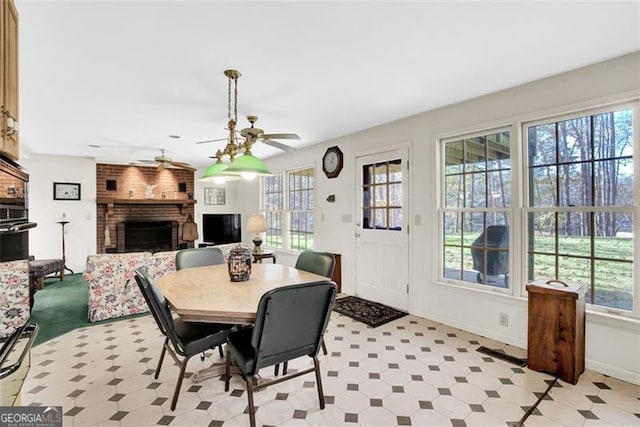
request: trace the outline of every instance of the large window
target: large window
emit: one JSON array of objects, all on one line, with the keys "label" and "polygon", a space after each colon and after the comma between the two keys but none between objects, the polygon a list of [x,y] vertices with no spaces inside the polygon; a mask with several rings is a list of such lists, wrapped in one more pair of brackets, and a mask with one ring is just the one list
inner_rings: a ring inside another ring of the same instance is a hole
[{"label": "large window", "polygon": [[555,278],[560,280],[583,283],[588,286],[587,303],[622,310],[633,310],[634,287],[633,278],[633,128],[631,107],[612,110],[525,125],[524,135],[527,139],[528,206],[527,211],[527,275],[529,280]]},{"label": "large window", "polygon": [[288,171],[283,173],[263,178],[262,185],[262,208],[264,212],[268,228],[265,242],[266,246],[297,251],[313,249],[313,240],[314,220],[313,216],[314,204],[314,168],[306,168]]},{"label": "large window", "polygon": [[487,286],[509,288],[509,237],[511,194],[510,132],[506,130],[497,130],[491,132],[447,140],[443,143],[444,163],[443,213],[444,259],[443,272],[445,278],[457,280],[480,286]]}]

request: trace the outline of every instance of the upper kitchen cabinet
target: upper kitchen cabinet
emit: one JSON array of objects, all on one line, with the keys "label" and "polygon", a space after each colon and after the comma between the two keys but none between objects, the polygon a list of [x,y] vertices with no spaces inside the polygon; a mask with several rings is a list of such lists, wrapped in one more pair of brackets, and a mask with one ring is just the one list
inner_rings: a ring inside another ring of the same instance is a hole
[{"label": "upper kitchen cabinet", "polygon": [[0,147],[2,154],[14,160],[19,160],[18,124],[19,117],[18,108],[18,14],[13,0],[0,0],[1,4],[0,11],[0,87],[1,115],[0,130],[2,139]]}]

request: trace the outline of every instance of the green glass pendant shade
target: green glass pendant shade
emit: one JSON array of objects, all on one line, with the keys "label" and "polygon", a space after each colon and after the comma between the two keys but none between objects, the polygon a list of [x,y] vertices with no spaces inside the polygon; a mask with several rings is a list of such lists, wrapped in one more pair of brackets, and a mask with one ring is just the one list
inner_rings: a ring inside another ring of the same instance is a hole
[{"label": "green glass pendant shade", "polygon": [[225,173],[232,174],[238,174],[245,173],[261,175],[273,175],[266,167],[262,161],[258,158],[250,154],[245,154],[239,157],[238,157],[229,165],[225,171]]}]

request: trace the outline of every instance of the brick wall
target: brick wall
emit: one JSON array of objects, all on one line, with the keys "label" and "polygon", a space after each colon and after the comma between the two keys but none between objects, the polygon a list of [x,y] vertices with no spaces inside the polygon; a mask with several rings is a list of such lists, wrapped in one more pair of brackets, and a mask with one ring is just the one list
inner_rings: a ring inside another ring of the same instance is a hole
[{"label": "brick wall", "polygon": [[[114,204],[113,213],[108,216],[109,231],[111,242],[108,251],[115,251],[117,244],[116,224],[120,222],[133,221],[177,221],[179,226],[178,231],[178,244],[184,244],[188,247],[193,247],[193,242],[187,242],[182,239],[183,226],[189,215],[194,216],[194,204],[183,205],[176,201],[189,200],[189,194],[194,195],[194,172],[188,170],[164,168],[120,165],[106,164],[96,164],[97,199],[121,199],[146,201],[145,190],[146,185],[158,184],[153,191],[153,200],[167,200],[164,204]],[[97,253],[104,253],[108,250],[104,247],[107,204],[98,202],[96,208],[97,222]],[[116,190],[107,190],[107,180],[116,182]],[[180,191],[179,186],[182,182],[185,191]]]}]

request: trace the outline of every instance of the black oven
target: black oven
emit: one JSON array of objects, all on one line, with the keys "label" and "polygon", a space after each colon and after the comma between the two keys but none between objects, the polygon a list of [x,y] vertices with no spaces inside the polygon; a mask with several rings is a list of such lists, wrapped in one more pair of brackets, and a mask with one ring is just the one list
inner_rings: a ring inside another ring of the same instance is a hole
[{"label": "black oven", "polygon": [[29,253],[29,245],[28,230],[37,225],[28,219],[28,187],[29,175],[17,165],[0,158],[0,262],[28,259]]}]

